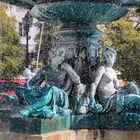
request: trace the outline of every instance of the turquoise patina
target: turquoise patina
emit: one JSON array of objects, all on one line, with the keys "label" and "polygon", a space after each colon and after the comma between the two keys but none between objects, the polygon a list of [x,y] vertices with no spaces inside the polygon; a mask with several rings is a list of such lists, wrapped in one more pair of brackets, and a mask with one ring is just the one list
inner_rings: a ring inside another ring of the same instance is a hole
[{"label": "turquoise patina", "polygon": [[69,64],[63,62],[64,60],[64,56],[65,54],[63,48],[61,51],[53,48],[49,53],[49,60],[48,65],[40,69],[34,77],[28,80],[27,81],[22,87],[17,87],[16,90],[16,95],[18,96],[20,103],[27,106],[27,108],[21,111],[20,112],[21,115],[27,117],[31,116],[38,117],[50,117],[48,118],[58,115],[66,115],[71,112],[68,110],[69,105],[68,100],[68,96],[71,90],[73,84],[74,84],[76,88],[78,93],[81,94],[85,91],[85,86],[81,83],[80,78]]},{"label": "turquoise patina", "polygon": [[104,61],[102,65],[98,68],[94,77],[92,78],[94,79],[92,84],[91,85],[90,100],[89,107],[89,111],[94,112],[103,113],[107,113],[113,111],[114,111],[118,114],[122,114],[128,117],[130,119],[139,122],[140,118],[140,115],[138,115],[140,112],[140,97],[139,88],[132,82],[128,82],[122,87],[120,87],[115,70],[112,67],[114,63],[116,58],[116,54],[115,50],[109,47],[108,47],[104,49],[103,54]]},{"label": "turquoise patina", "polygon": [[[57,44],[57,53],[53,52],[55,55],[50,59],[53,65],[50,64],[44,68],[41,69],[31,80],[27,81],[23,87],[17,88],[16,93],[19,98],[21,103],[25,103],[27,108],[27,109],[20,111],[21,115],[28,117],[29,116],[39,116],[51,117],[58,114],[69,112],[68,107],[68,95],[72,93],[73,94],[70,99],[70,103],[73,107],[74,113],[77,112],[77,105],[80,109],[83,105],[79,106],[79,101],[83,99],[83,94],[85,90],[85,87],[82,83],[86,84],[88,88],[92,82],[92,74],[93,70],[98,64],[97,58],[98,56],[98,50],[101,46],[98,42],[98,40],[101,35],[95,26],[98,24],[107,24],[124,16],[127,12],[127,6],[140,6],[140,0],[109,0],[71,1],[57,1],[53,0],[49,1],[45,0],[0,0],[0,1],[5,2],[19,6],[29,9],[29,12],[31,15],[39,20],[48,22],[51,21],[59,21],[61,24],[59,31],[54,34],[60,35],[61,42]],[[102,103],[103,107],[99,104],[96,106],[94,99],[94,95],[95,94],[91,93],[90,102],[89,106],[91,111],[97,108],[101,110],[96,112],[102,112],[105,108],[110,109]],[[135,94],[131,95],[126,95],[131,97],[126,101],[121,104],[129,103],[129,100],[133,100],[132,105],[136,104],[139,108],[139,99],[134,97]],[[88,102],[88,100],[85,106],[85,103],[82,112],[86,112]],[[61,60],[60,57],[63,53],[65,55],[65,59]],[[117,96],[120,97],[120,100],[127,96]],[[111,100],[116,105],[116,100]],[[106,76],[108,82],[111,79]],[[101,92],[102,96],[107,92]],[[46,85],[43,85],[43,81],[45,81]],[[64,48],[61,51],[60,46]],[[75,92],[75,84],[77,89]],[[134,115],[127,115],[132,117]],[[71,52],[72,55],[68,56]],[[88,89],[86,93],[89,93]],[[99,100],[102,102],[104,100]]]}]

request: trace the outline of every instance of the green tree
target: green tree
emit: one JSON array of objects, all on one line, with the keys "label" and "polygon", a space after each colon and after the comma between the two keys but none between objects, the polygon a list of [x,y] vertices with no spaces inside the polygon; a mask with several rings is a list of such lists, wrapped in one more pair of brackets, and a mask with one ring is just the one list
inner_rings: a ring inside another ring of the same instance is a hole
[{"label": "green tree", "polygon": [[17,74],[19,74],[20,69],[23,61],[22,60],[23,56],[22,50],[23,49],[19,48],[19,40],[16,32],[15,23],[15,19],[6,15],[6,6],[4,5],[0,5],[0,79],[10,79],[14,78]]},{"label": "green tree", "polygon": [[101,38],[101,42],[103,46],[106,46],[111,44],[115,49],[117,52],[117,60],[115,64],[116,69],[117,69],[122,72],[122,77],[124,80],[140,82],[140,31],[132,27],[133,22],[131,22],[123,18],[117,21],[112,23],[106,28],[105,35]]},{"label": "green tree", "polygon": [[[47,62],[43,61],[45,60],[48,58],[47,54],[48,56],[48,51],[49,51],[53,44],[53,43],[57,43],[55,42],[59,41],[59,37],[54,34],[58,31],[58,30],[61,24],[57,22],[51,22],[47,23],[44,23],[43,33],[41,43],[41,45],[39,59],[39,66],[41,66],[45,64]],[[37,34],[35,39],[36,43],[36,47],[34,52],[30,53],[30,61],[36,60],[34,62],[36,63],[32,65],[34,65],[33,67],[37,66],[36,65],[37,56],[39,45],[40,38],[41,34],[42,24],[38,24],[38,28],[40,29],[40,32]]]}]

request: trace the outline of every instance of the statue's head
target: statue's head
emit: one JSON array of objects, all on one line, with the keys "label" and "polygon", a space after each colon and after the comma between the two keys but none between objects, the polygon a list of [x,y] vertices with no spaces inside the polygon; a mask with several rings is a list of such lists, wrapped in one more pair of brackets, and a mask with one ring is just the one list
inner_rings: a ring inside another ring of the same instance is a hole
[{"label": "statue's head", "polygon": [[65,57],[65,48],[61,47],[56,48],[58,47],[53,47],[55,48],[51,48],[51,50],[49,52],[49,61],[51,65],[58,66],[59,65],[64,61]]},{"label": "statue's head", "polygon": [[113,66],[114,62],[115,62],[116,56],[117,55],[115,50],[111,47],[106,47],[106,49],[105,47],[103,51],[104,63],[112,66]]}]

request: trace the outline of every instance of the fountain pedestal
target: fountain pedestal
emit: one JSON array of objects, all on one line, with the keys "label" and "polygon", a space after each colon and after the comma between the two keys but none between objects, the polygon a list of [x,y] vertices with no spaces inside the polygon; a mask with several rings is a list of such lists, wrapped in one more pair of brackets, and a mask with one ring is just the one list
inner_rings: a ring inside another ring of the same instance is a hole
[{"label": "fountain pedestal", "polygon": [[[99,47],[97,41],[99,36],[90,27],[92,24],[95,28],[97,24],[106,24],[118,19],[126,14],[128,10],[123,5],[139,4],[140,0],[119,0],[121,1],[113,0],[104,0],[82,1],[57,1],[53,0],[50,2],[42,0],[37,1],[33,0],[0,0],[1,1],[8,2],[12,4],[19,5],[30,9],[30,14],[34,17],[42,21],[46,21],[46,22],[59,20],[63,25],[63,26],[68,25],[67,29],[59,30],[58,33],[63,39],[60,46],[70,49],[75,49],[74,53],[78,54],[82,51],[77,52],[77,50],[80,50],[81,46],[87,48],[91,54],[95,54],[93,58],[96,58],[96,50]],[[140,135],[139,131],[131,131],[130,126],[133,125],[132,129],[139,130],[139,124],[134,124],[129,123],[126,125],[124,125],[121,119],[115,116],[113,118],[110,113],[109,115],[75,116],[71,118],[73,119],[67,118],[63,119],[63,117],[59,117],[55,119],[48,120],[40,119],[30,119],[22,118],[18,116],[14,116],[10,118],[10,127],[11,133],[0,133],[0,140],[14,140],[16,139],[21,140],[94,140],[92,139],[99,140],[139,140]],[[62,130],[63,128],[70,129],[70,121],[72,122],[71,129],[75,130],[69,130],[58,132],[52,132],[52,131]],[[90,84],[92,82],[87,80],[91,78],[88,76],[84,83]],[[41,135],[30,135],[36,133],[36,134],[47,133]],[[74,25],[71,31],[70,24]],[[68,57],[70,58],[74,56],[73,55]],[[92,59],[92,55],[89,57]],[[17,134],[11,132],[13,132],[19,133]],[[59,49],[59,44],[57,48]],[[119,128],[117,127],[119,123]],[[3,113],[4,115],[7,113]],[[56,122],[58,123],[56,126]],[[116,130],[121,129],[123,130]],[[86,27],[83,26],[86,25]]]},{"label": "fountain pedestal", "polygon": [[9,131],[9,119],[11,115],[15,113],[15,110],[14,110],[10,108],[0,108],[0,132],[5,132]]},{"label": "fountain pedestal", "polygon": [[24,118],[19,115],[13,115],[12,117],[11,115],[9,122],[10,120],[9,126],[10,132],[17,133],[28,134],[32,135],[30,134],[43,134],[53,132],[66,130],[70,130],[70,116],[60,116],[54,117],[51,119],[43,118],[45,119],[41,118]]},{"label": "fountain pedestal", "polygon": [[49,134],[37,135],[28,135],[9,133],[0,133],[0,140],[139,140],[140,136],[140,131],[127,131],[109,130],[103,130],[93,129],[84,129],[75,131],[70,130],[57,132],[47,133]]}]

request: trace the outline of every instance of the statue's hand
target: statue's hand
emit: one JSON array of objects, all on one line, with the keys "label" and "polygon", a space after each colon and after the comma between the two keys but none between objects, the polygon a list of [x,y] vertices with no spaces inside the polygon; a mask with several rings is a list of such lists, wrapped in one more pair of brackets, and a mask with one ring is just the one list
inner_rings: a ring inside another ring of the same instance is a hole
[{"label": "statue's hand", "polygon": [[70,65],[66,63],[62,63],[64,64],[61,64],[61,69],[65,70],[69,70],[67,69],[71,66]]},{"label": "statue's hand", "polygon": [[89,105],[88,106],[90,109],[95,108],[96,104],[96,103],[95,99],[90,99]]},{"label": "statue's hand", "polygon": [[77,94],[78,92],[81,96],[85,91],[86,89],[86,85],[85,85],[81,83],[77,85]]},{"label": "statue's hand", "polygon": [[90,101],[88,108],[88,111],[94,113],[101,113],[103,110],[103,108],[101,104],[95,102],[95,100],[91,100],[93,101]]},{"label": "statue's hand", "polygon": [[29,83],[29,80],[27,80],[26,85],[28,89],[31,89],[32,88]]}]

